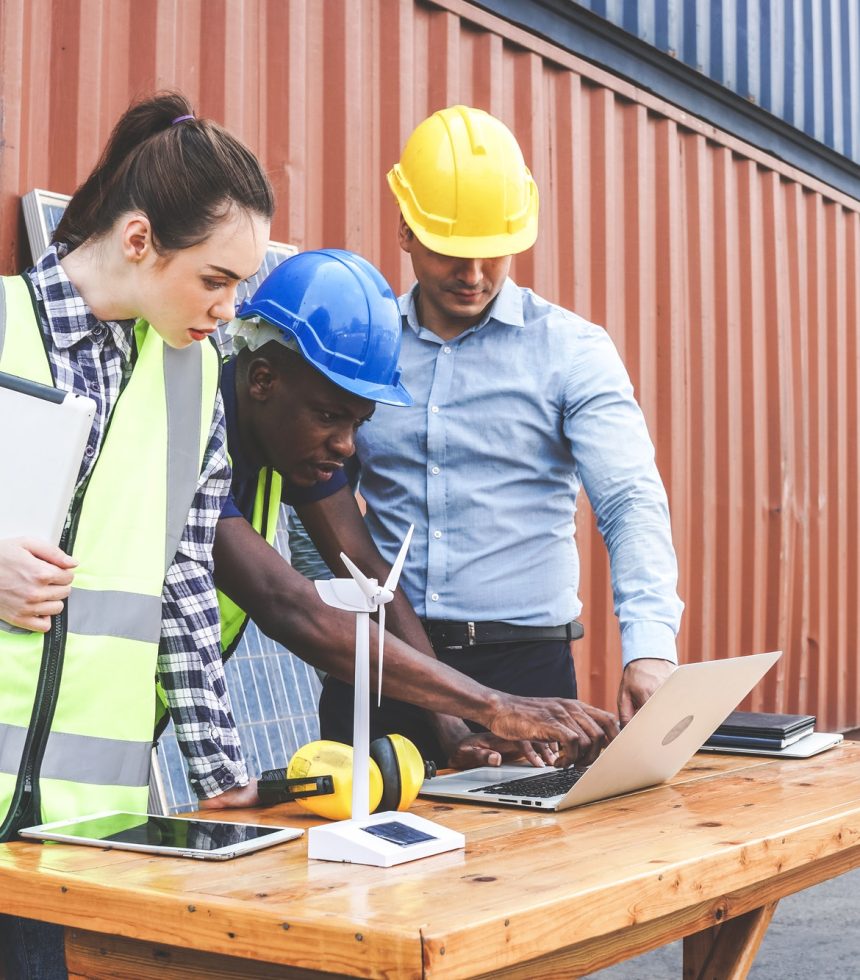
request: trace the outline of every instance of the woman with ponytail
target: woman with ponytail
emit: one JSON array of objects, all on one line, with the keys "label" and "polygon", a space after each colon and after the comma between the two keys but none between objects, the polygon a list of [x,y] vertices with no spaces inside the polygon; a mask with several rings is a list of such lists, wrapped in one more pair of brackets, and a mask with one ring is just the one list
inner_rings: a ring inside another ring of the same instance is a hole
[{"label": "woman with ponytail", "polygon": [[[219,645],[219,620],[211,558],[215,526],[230,485],[216,349],[208,339],[220,321],[233,318],[237,283],[256,272],[265,254],[274,202],[270,186],[253,153],[220,126],[199,118],[183,95],[164,93],[131,106],[117,124],[93,172],[74,194],[46,252],[24,275],[0,280],[6,327],[0,334],[0,370],[94,399],[96,412],[60,545],[25,537],[0,541],[0,839],[12,839],[20,827],[106,809],[146,811],[154,706],[154,675],[164,689],[197,796],[224,806],[257,802],[255,783],[248,780],[226,692]],[[6,946],[6,977],[65,977],[61,928],[0,916],[0,949]]]}]

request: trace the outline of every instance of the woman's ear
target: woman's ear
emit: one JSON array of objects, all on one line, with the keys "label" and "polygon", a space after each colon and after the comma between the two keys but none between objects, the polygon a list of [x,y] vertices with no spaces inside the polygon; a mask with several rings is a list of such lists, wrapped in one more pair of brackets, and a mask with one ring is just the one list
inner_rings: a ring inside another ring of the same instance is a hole
[{"label": "woman's ear", "polygon": [[128,260],[134,262],[139,262],[147,256],[153,250],[151,225],[148,218],[142,213],[136,212],[129,215],[124,219],[121,231],[121,244],[124,257]]}]

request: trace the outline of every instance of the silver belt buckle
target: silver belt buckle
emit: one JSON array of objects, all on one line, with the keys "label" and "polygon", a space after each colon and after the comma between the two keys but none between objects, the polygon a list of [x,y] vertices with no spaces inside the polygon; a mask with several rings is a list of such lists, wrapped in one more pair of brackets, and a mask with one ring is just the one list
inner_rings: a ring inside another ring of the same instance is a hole
[{"label": "silver belt buckle", "polygon": [[468,622],[467,624],[468,646],[476,646],[476,637],[475,622]]}]

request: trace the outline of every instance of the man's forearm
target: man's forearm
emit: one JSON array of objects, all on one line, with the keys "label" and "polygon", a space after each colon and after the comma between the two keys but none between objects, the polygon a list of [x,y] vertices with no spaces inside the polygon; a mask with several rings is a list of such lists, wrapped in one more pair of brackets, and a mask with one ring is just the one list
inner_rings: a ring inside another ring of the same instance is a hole
[{"label": "man's forearm", "polygon": [[[307,662],[350,683],[354,677],[355,616],[329,607],[320,598],[313,584],[297,572],[240,517],[219,521],[214,550],[216,584],[247,612],[264,633],[286,646]],[[500,695],[387,633],[384,648],[383,691],[387,696],[414,704],[433,712],[469,718],[483,725],[497,713]],[[375,675],[378,634],[376,624],[371,622],[371,672]]]},{"label": "man's forearm", "polygon": [[[300,508],[297,513],[313,543],[334,573],[344,576],[348,573],[340,559],[342,549],[365,573],[383,583],[390,572],[367,530],[353,494],[345,488],[330,497]],[[399,589],[386,608],[386,630],[400,639],[414,650],[435,660],[435,652],[418,618],[403,591]],[[469,732],[461,717],[428,710],[428,720],[435,730],[443,747],[450,753]],[[398,696],[385,690],[392,698]]]}]

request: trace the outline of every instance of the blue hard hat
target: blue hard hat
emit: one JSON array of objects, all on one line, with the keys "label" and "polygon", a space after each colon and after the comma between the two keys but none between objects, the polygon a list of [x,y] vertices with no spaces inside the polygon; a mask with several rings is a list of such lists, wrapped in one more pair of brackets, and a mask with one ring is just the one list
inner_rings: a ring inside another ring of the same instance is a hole
[{"label": "blue hard hat", "polygon": [[239,319],[257,317],[280,329],[287,339],[294,339],[306,360],[335,384],[363,398],[391,405],[410,406],[412,398],[401,383],[398,362],[401,340],[401,316],[395,295],[381,273],[369,262],[355,253],[336,248],[297,253],[276,267],[236,312]]}]

